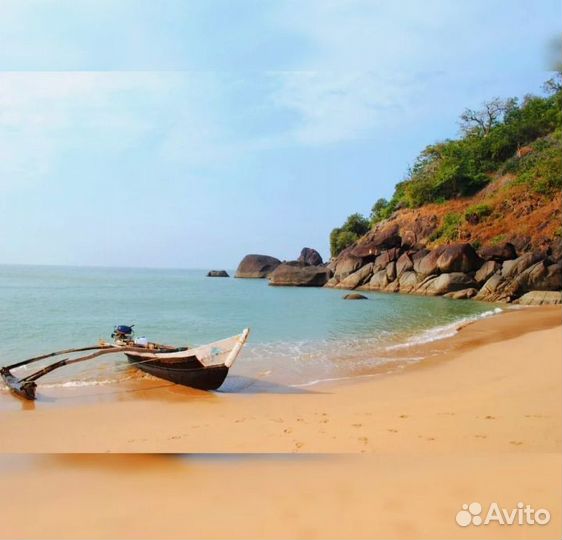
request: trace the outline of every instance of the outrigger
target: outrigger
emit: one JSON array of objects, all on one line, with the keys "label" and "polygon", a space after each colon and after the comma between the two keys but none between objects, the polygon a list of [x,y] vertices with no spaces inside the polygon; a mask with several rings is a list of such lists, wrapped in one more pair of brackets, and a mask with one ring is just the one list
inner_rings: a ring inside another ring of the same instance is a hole
[{"label": "outrigger", "polygon": [[[96,345],[62,350],[34,357],[0,368],[0,374],[7,385],[14,393],[28,400],[36,399],[37,380],[57,369],[74,364],[95,359],[103,355],[116,354],[125,354],[131,364],[152,375],[182,385],[204,390],[216,390],[222,385],[230,368],[236,359],[249,336],[249,329],[245,329],[241,334],[196,348],[168,346],[150,342],[144,338],[133,339],[133,326],[120,325],[115,328],[112,335],[114,343],[101,342]],[[16,369],[45,359],[90,351],[87,355],[58,360],[27,376],[19,378],[11,372]]]}]

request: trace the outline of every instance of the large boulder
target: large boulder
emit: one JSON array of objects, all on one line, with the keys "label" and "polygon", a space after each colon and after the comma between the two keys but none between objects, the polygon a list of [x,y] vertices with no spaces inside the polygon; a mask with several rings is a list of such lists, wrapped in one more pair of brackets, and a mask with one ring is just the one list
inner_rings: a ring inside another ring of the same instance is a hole
[{"label": "large boulder", "polygon": [[512,295],[519,295],[525,292],[529,292],[535,290],[558,290],[562,288],[562,274],[561,270],[562,266],[558,263],[547,266],[543,259],[529,267],[520,274],[514,277],[509,284],[507,288]]},{"label": "large boulder", "polygon": [[323,264],[323,260],[320,254],[314,249],[305,247],[302,250],[300,255],[298,259],[299,262],[305,265],[317,266]]},{"label": "large boulder", "polygon": [[281,261],[271,256],[255,254],[249,254],[251,255],[246,255],[240,263],[236,272],[235,277],[240,278],[265,278],[281,264]]},{"label": "large boulder", "polygon": [[372,244],[382,249],[388,249],[394,247],[401,247],[402,239],[399,233],[399,226],[395,223],[386,223],[376,228],[371,237]]},{"label": "large boulder", "polygon": [[207,273],[207,277],[219,277],[228,278],[229,276],[229,274],[224,270],[212,270]]},{"label": "large boulder", "polygon": [[454,272],[442,274],[436,277],[430,276],[420,283],[416,289],[416,293],[427,295],[443,295],[450,292],[474,287],[475,283],[472,277],[462,272]]},{"label": "large boulder", "polygon": [[324,286],[324,287],[329,288],[334,288],[338,285],[339,281],[336,277],[331,277]]},{"label": "large boulder", "polygon": [[484,283],[494,274],[502,267],[499,262],[492,260],[488,260],[482,265],[475,275],[475,280],[480,284]]},{"label": "large boulder", "polygon": [[414,270],[414,263],[411,256],[411,252],[405,252],[400,256],[396,262],[396,272],[399,277],[405,272]]},{"label": "large boulder", "polygon": [[522,305],[555,305],[562,304],[562,292],[558,291],[530,291],[525,294],[515,301],[514,303]]},{"label": "large boulder", "polygon": [[352,274],[349,275],[336,285],[337,288],[346,289],[354,289],[358,287],[370,279],[372,275],[373,271],[373,263],[369,263],[358,270]]},{"label": "large boulder", "polygon": [[375,267],[379,270],[385,268],[390,262],[394,261],[398,258],[400,254],[400,250],[397,248],[392,248],[382,252],[379,256],[376,257],[375,262]]},{"label": "large boulder", "polygon": [[512,243],[504,242],[496,245],[490,245],[482,247],[479,251],[479,254],[481,258],[487,261],[491,260],[499,262],[503,262],[505,260],[515,259],[517,256],[516,250]]},{"label": "large boulder", "polygon": [[414,258],[414,267],[415,271],[423,276],[427,276],[437,274],[440,272],[438,263],[438,259],[446,248],[446,246],[441,246],[429,252],[422,258]]},{"label": "large boulder", "polygon": [[477,270],[482,264],[482,260],[471,245],[467,243],[459,243],[446,246],[438,258],[436,262],[439,271],[443,273],[460,272],[466,273]]},{"label": "large boulder", "polygon": [[455,299],[469,299],[475,297],[478,292],[476,288],[468,288],[464,289],[454,292],[445,293],[444,297]]},{"label": "large boulder", "polygon": [[344,296],[343,299],[348,300],[364,300],[369,298],[359,293],[351,293]]},{"label": "large boulder", "polygon": [[522,273],[528,268],[534,264],[540,259],[540,255],[536,253],[529,252],[513,260],[507,260],[503,262],[502,267],[501,273],[504,278],[508,279],[517,277],[518,275]]},{"label": "large boulder", "polygon": [[398,279],[400,292],[405,293],[413,292],[417,285],[418,281],[418,276],[415,272],[411,271],[406,271],[401,273]]},{"label": "large boulder", "polygon": [[323,287],[327,283],[331,276],[331,271],[327,268],[323,266],[307,266],[287,264],[283,263],[278,266],[269,276],[270,285],[275,286],[292,286],[315,287]]},{"label": "large boulder", "polygon": [[339,256],[335,264],[334,270],[334,274],[337,279],[341,280],[345,278],[359,269],[363,266],[363,259],[359,257],[355,257],[349,253],[344,254]]},{"label": "large boulder", "polygon": [[385,288],[389,284],[385,268],[374,273],[369,282],[365,287],[372,290],[380,290]]},{"label": "large boulder", "polygon": [[504,291],[508,283],[502,275],[498,272],[497,272],[488,279],[480,289],[475,297],[476,300],[493,301],[511,301],[511,296]]}]

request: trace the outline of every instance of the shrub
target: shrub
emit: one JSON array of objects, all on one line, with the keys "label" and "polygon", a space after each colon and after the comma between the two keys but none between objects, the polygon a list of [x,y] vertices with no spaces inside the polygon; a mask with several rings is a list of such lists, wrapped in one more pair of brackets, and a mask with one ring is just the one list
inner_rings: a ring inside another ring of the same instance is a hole
[{"label": "shrub", "polygon": [[333,229],[330,235],[330,244],[331,254],[334,258],[336,256],[359,239],[363,235],[370,230],[370,223],[365,217],[357,213],[349,216],[342,227]]},{"label": "shrub", "polygon": [[383,198],[379,198],[373,206],[371,212],[370,218],[371,226],[383,220],[388,218],[394,210],[393,205]]},{"label": "shrub", "polygon": [[490,205],[486,204],[478,204],[470,207],[466,210],[464,216],[467,222],[474,224],[480,222],[484,218],[492,214],[493,209]]},{"label": "shrub", "polygon": [[491,245],[494,246],[498,245],[506,241],[507,236],[505,234],[501,234],[494,237],[490,240]]},{"label": "shrub", "polygon": [[461,224],[463,220],[461,215],[457,213],[449,213],[444,216],[442,226],[431,235],[430,240],[433,241],[439,240],[448,241],[453,241],[458,239]]}]

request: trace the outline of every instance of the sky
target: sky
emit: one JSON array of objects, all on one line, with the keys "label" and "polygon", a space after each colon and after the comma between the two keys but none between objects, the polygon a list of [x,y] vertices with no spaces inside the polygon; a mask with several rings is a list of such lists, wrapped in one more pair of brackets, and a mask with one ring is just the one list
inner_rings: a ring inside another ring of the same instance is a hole
[{"label": "sky", "polygon": [[327,259],[329,232],[356,211],[367,215],[377,198],[389,197],[419,152],[430,143],[458,135],[458,117],[466,107],[476,108],[486,99],[538,93],[547,77],[550,43],[560,34],[561,6],[558,0],[479,0],[151,0],[0,0],[0,263],[233,269],[246,253],[261,253],[294,260],[304,246],[316,248]]}]

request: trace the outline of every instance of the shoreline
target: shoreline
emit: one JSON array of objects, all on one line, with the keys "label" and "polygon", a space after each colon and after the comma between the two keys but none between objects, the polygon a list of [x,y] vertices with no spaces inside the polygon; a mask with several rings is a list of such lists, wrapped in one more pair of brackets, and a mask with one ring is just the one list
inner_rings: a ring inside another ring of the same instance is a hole
[{"label": "shoreline", "polygon": [[[45,406],[13,399],[14,407],[0,413],[0,452],[42,453],[47,452],[221,452],[419,453],[500,450],[506,452],[527,450],[560,451],[560,409],[554,402],[561,394],[559,379],[560,327],[561,311],[559,307],[539,307],[512,310],[465,325],[452,337],[416,346],[416,354],[424,354],[426,359],[388,373],[302,388],[276,387],[231,393],[208,393],[168,384],[151,383],[139,390],[137,380],[132,387],[105,394],[99,392],[88,399],[61,398],[58,406]],[[525,354],[542,363],[538,373],[531,369]],[[503,438],[491,437],[490,427],[500,427]],[[504,418],[502,422],[481,422],[487,416]],[[61,425],[73,427],[61,437],[59,431]],[[524,388],[532,406],[520,399]],[[492,397],[501,394],[507,398],[502,402]],[[463,417],[462,426],[451,419]],[[478,379],[479,387],[467,383]],[[533,439],[527,443],[517,443],[524,438]],[[488,408],[484,399],[492,399]],[[407,419],[419,417],[415,423]]]}]

